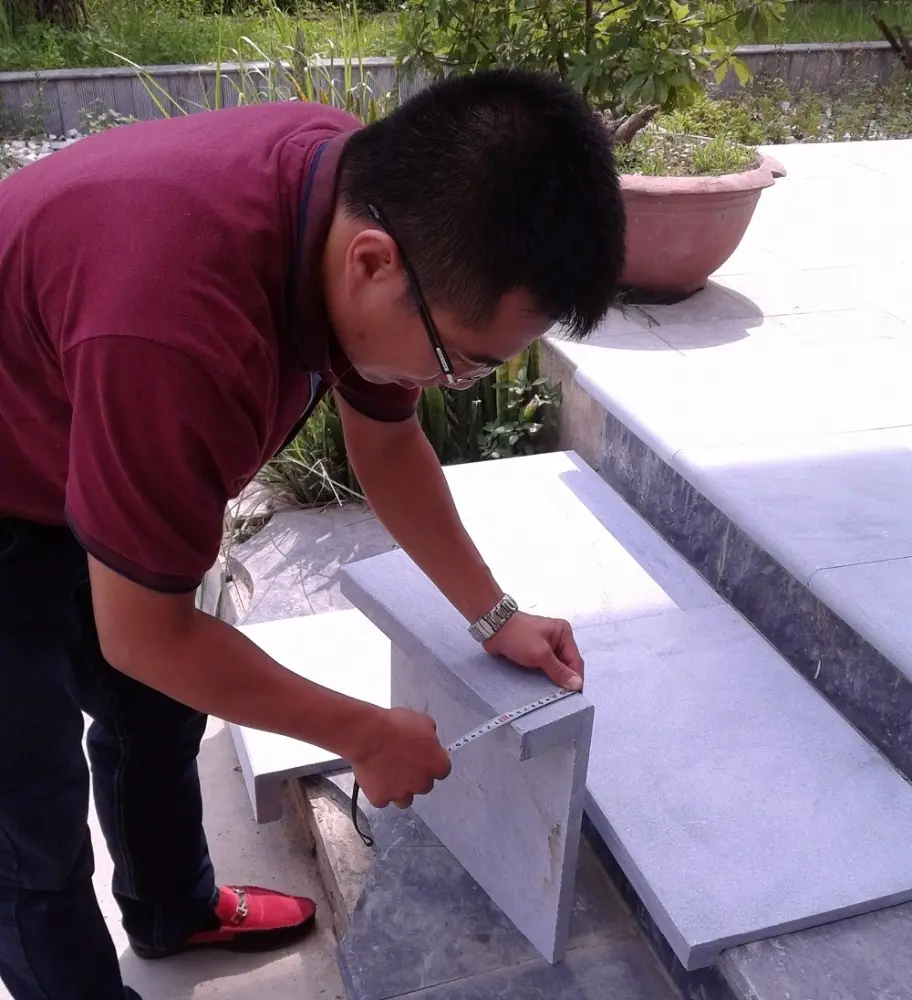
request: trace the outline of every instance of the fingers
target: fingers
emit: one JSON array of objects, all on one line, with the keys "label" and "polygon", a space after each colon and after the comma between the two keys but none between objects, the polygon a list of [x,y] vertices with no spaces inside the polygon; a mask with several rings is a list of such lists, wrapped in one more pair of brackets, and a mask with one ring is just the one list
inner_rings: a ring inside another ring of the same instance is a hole
[{"label": "fingers", "polygon": [[575,640],[571,626],[566,621],[560,621],[554,652],[558,659],[580,677],[584,677],[584,663]]},{"label": "fingers", "polygon": [[542,672],[556,685],[563,689],[571,691],[582,691],[582,678],[553,655],[546,660],[541,668]]}]

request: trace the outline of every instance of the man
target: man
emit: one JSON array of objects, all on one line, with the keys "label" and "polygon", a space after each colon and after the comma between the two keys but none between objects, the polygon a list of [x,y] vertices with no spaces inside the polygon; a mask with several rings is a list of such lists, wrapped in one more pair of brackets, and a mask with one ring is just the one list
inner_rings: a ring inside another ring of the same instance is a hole
[{"label": "man", "polygon": [[551,79],[501,71],[442,82],[366,129],[339,110],[295,103],[249,107],[131,126],[89,138],[0,183],[0,974],[15,1000],[119,1000],[128,995],[91,886],[92,852],[86,825],[90,775],[80,748],[84,711],[94,720],[87,739],[98,815],[115,867],[114,890],[133,949],[149,959],[208,944],[257,949],[286,942],[311,927],[312,902],[252,888],[217,887],[203,834],[196,757],[208,714],[324,746],[347,760],[373,804],[406,806],[450,771],[431,718],[407,710],[382,710],[318,687],[286,671],[230,626],[194,610],[194,590],[218,554],[225,506],[290,437],[326,390],[337,394],[349,456],[369,502],[388,530],[466,619],[489,652],[545,673],[558,685],[579,689],[583,666],[568,624],[515,611],[460,524],[438,462],[414,415],[420,386],[465,387],[560,322],[579,338],[590,333],[612,301],[622,259],[623,214],[608,141],[582,100]]}]

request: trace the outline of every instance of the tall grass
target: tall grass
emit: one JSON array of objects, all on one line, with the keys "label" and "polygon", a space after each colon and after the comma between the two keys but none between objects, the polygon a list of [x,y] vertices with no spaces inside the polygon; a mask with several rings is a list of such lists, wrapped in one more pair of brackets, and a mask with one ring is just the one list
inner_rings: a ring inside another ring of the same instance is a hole
[{"label": "tall grass", "polygon": [[[746,44],[754,42],[783,43],[874,41],[882,40],[882,35],[873,20],[872,14],[880,15],[889,25],[898,24],[908,33],[912,32],[912,2],[908,0],[790,0],[783,20],[770,26],[769,35],[763,38],[745,37],[740,41]],[[716,5],[710,2],[710,8]]]},{"label": "tall grass", "polygon": [[[226,45],[242,48],[244,37],[266,52],[275,50],[299,32],[308,50],[341,58],[353,54],[346,51],[350,17],[344,7],[316,12],[303,0],[298,8],[288,4],[281,11],[265,0],[256,0],[241,13],[203,13],[202,0],[87,0],[89,24],[85,31],[66,31],[46,24],[28,23],[21,26],[14,39],[3,32],[3,18],[16,0],[0,0],[0,70],[17,70],[118,65],[109,53],[116,52],[141,65],[213,62]],[[360,55],[383,55],[393,50],[396,33],[396,14],[362,15],[359,19]]]}]

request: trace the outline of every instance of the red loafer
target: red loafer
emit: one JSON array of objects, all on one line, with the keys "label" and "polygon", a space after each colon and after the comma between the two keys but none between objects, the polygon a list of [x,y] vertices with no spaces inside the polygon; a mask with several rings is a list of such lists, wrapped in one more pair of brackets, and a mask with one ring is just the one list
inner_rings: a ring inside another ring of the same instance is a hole
[{"label": "red loafer", "polygon": [[131,948],[140,958],[157,959],[200,948],[220,948],[237,951],[265,951],[285,947],[299,940],[312,930],[315,920],[315,903],[308,898],[292,896],[263,888],[245,886],[241,887],[220,887],[215,913],[219,926],[193,935],[180,945],[160,949],[130,939]]}]

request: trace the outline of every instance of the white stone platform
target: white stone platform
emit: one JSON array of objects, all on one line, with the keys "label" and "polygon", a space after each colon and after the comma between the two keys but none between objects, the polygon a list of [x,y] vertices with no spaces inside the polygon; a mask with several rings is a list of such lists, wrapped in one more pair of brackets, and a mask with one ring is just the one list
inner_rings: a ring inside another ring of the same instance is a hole
[{"label": "white stone platform", "polygon": [[703,291],[676,306],[633,308],[612,316],[593,340],[581,346],[554,339],[553,347],[576,367],[576,382],[895,665],[912,677],[912,452],[912,217],[912,141],[780,146],[770,150],[786,167],[789,175],[764,193],[743,244]]},{"label": "white stone platform", "polygon": [[[390,644],[388,639],[358,611],[346,610],[240,626],[239,630],[284,667],[315,683],[349,696],[384,707],[390,707]],[[259,823],[270,823],[282,818],[282,785],[289,779],[339,770],[348,766],[346,761],[319,747],[279,735],[232,724],[231,730],[255,819]]]}]

